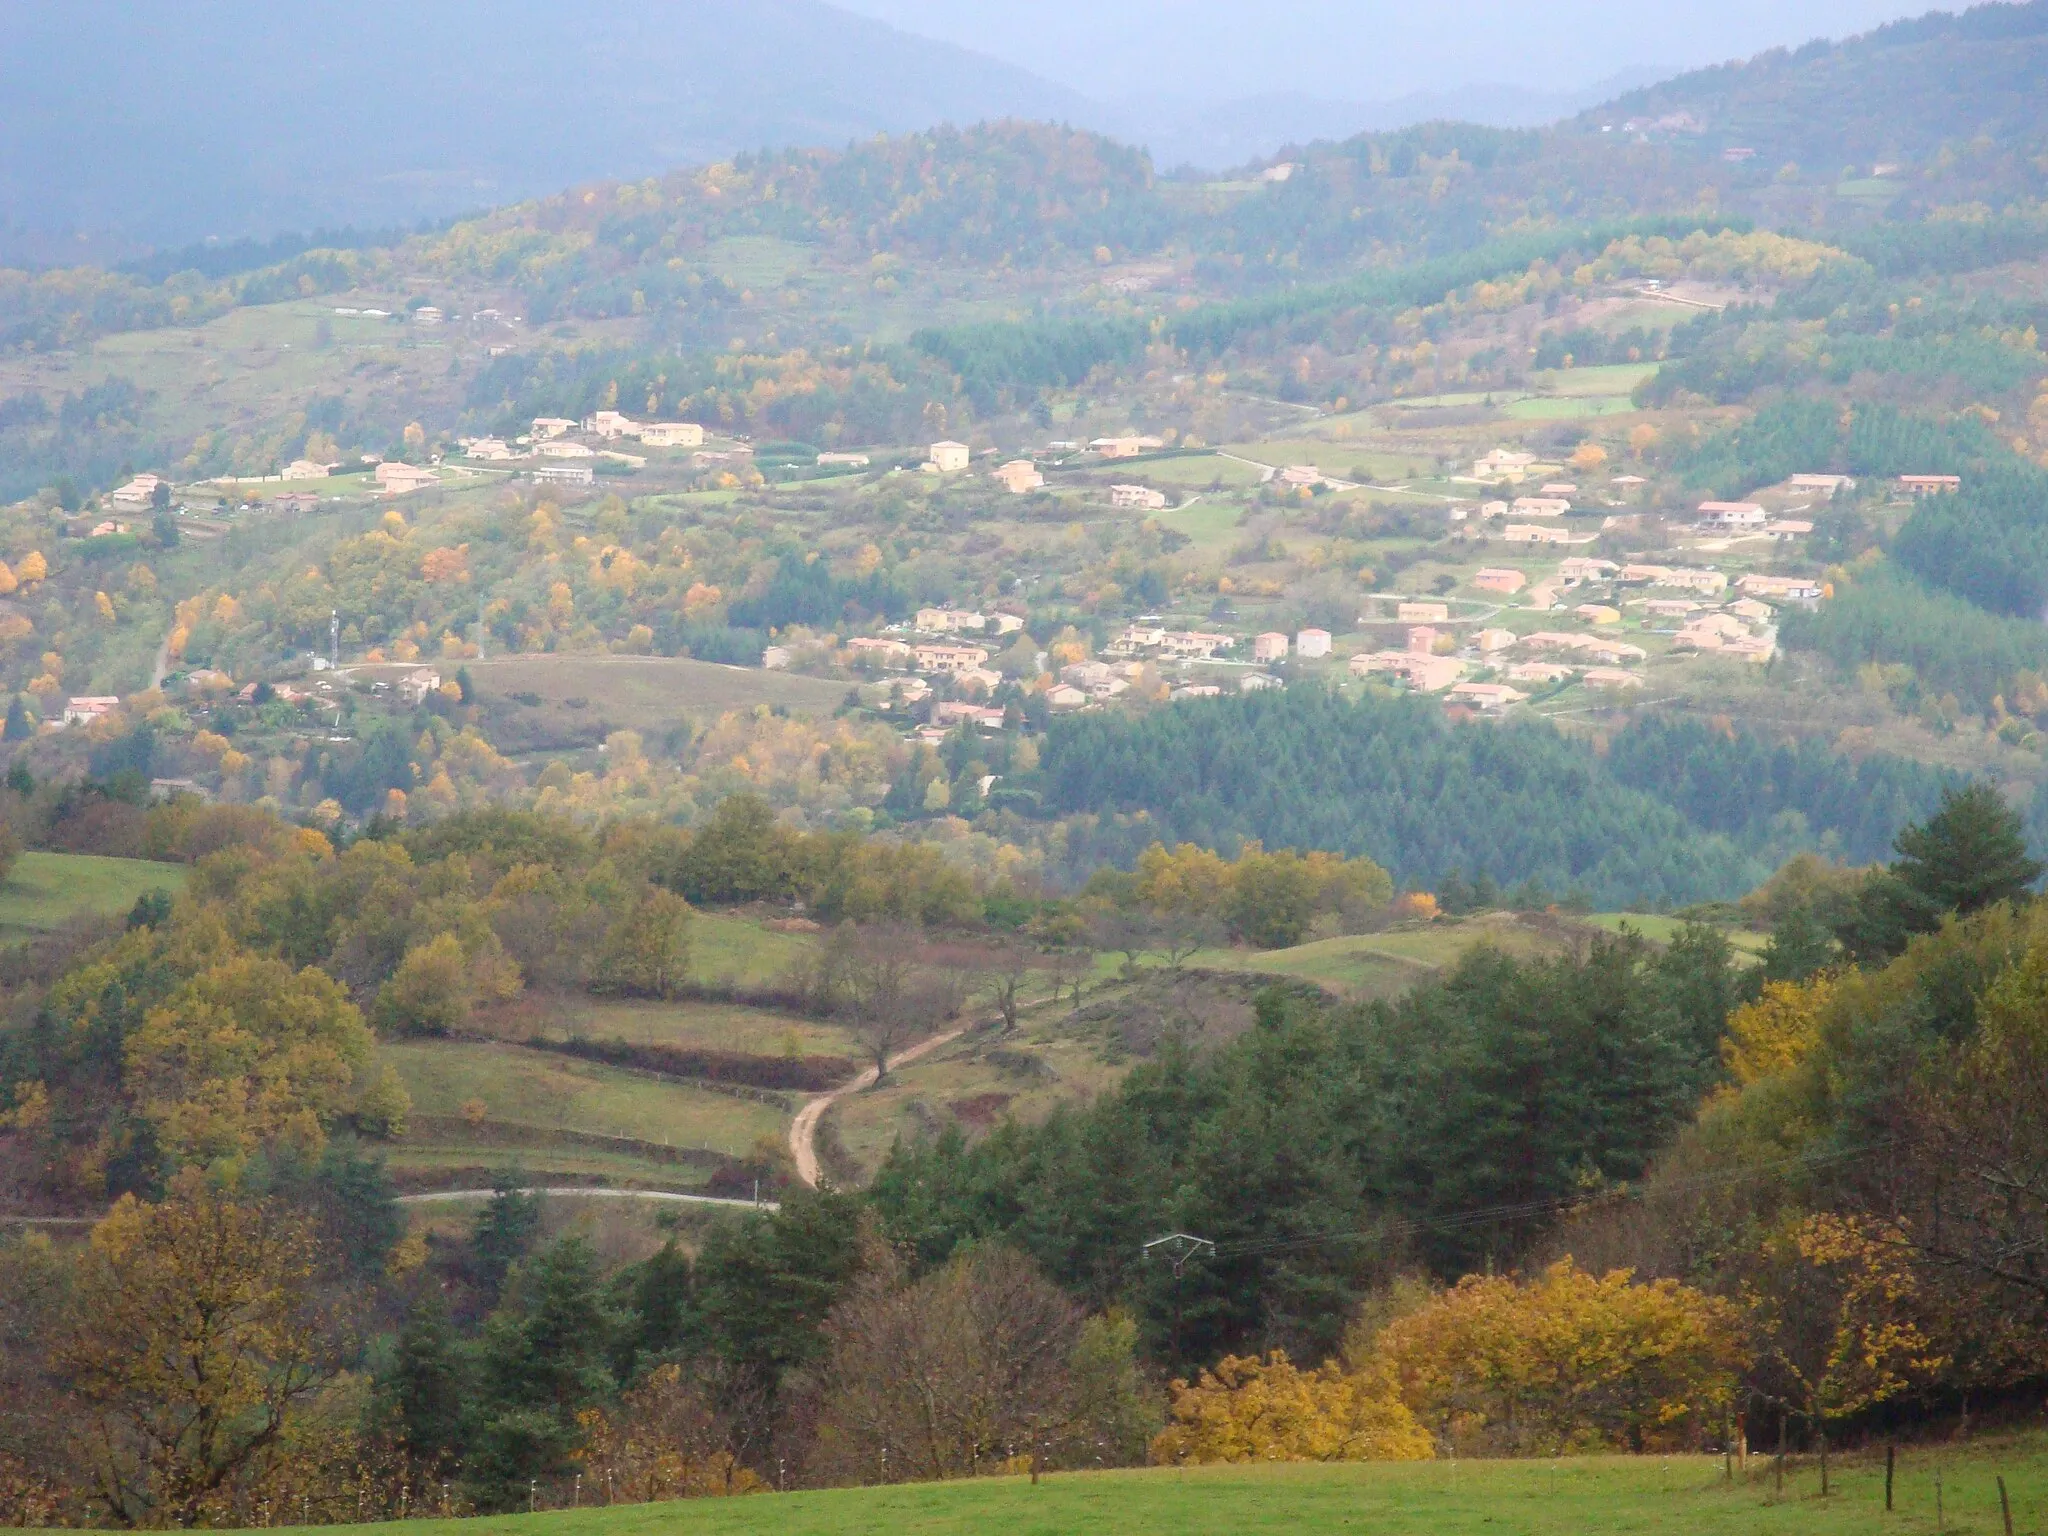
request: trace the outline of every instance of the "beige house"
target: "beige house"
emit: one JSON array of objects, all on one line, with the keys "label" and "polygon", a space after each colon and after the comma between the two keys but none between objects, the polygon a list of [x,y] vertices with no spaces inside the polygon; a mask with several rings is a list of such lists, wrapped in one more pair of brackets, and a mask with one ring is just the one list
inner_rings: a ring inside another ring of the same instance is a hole
[{"label": "beige house", "polygon": [[1313,465],[1289,465],[1280,470],[1277,479],[1279,484],[1290,489],[1312,489],[1323,484],[1325,479],[1321,471]]},{"label": "beige house", "polygon": [[1290,652],[1290,641],[1286,634],[1278,632],[1268,632],[1255,636],[1253,654],[1255,662],[1263,664],[1284,660]]},{"label": "beige house", "polygon": [[1528,695],[1506,684],[1460,682],[1450,688],[1449,697],[1456,701],[1475,705],[1482,710],[1497,710],[1526,700]]},{"label": "beige house", "polygon": [[1915,497],[1920,497],[1958,492],[1960,488],[1960,477],[1953,475],[1909,475],[1900,475],[1897,482],[1900,489]]},{"label": "beige house", "polygon": [[1098,438],[1089,444],[1090,449],[1104,458],[1118,459],[1135,457],[1147,452],[1164,448],[1163,439],[1152,436],[1126,435],[1125,436]]},{"label": "beige house", "polygon": [[1514,632],[1503,628],[1492,627],[1480,630],[1474,638],[1475,647],[1484,654],[1490,654],[1510,647],[1516,643],[1517,637]]},{"label": "beige house", "polygon": [[1508,669],[1507,675],[1511,681],[1535,683],[1545,685],[1568,680],[1574,675],[1574,669],[1562,664],[1531,661],[1512,664]]},{"label": "beige house", "polygon": [[1607,605],[1588,603],[1579,605],[1574,610],[1575,615],[1583,621],[1597,626],[1620,623],[1622,617],[1619,611]]},{"label": "beige house", "polygon": [[950,441],[932,443],[927,468],[932,472],[944,474],[965,471],[969,466],[972,451],[966,444]]},{"label": "beige house", "polygon": [[286,481],[295,481],[328,478],[334,466],[302,458],[286,466],[282,472],[281,478]]},{"label": "beige house", "polygon": [[1618,568],[1612,561],[1590,557],[1567,557],[1559,563],[1559,577],[1570,582],[1602,579],[1616,573]]},{"label": "beige house", "polygon": [[1421,692],[1439,692],[1457,682],[1465,671],[1465,664],[1454,658],[1399,651],[1380,651],[1353,655],[1348,668],[1354,676],[1362,677],[1373,674],[1388,674],[1401,678],[1412,688]]},{"label": "beige house", "polygon": [[[817,464],[822,467],[828,466],[858,468],[867,467],[871,461],[869,455],[855,452],[823,452],[818,455]],[[647,441],[643,434],[643,442]]]},{"label": "beige house", "polygon": [[577,429],[577,423],[567,418],[534,418],[531,424],[531,434],[536,441],[543,441],[557,438]]},{"label": "beige house", "polygon": [[992,472],[992,478],[1001,483],[1012,495],[1021,495],[1043,488],[1046,483],[1044,476],[1031,461],[1019,459],[1005,463]]},{"label": "beige house", "polygon": [[615,410],[601,410],[586,419],[583,425],[585,431],[607,440],[623,437],[638,437],[643,432],[640,425]]},{"label": "beige house", "polygon": [[1853,490],[1857,483],[1851,476],[1835,474],[1803,474],[1792,475],[1787,483],[1790,491],[1820,494],[1831,496],[1841,489]]},{"label": "beige house", "polygon": [[916,646],[913,653],[918,670],[933,674],[953,674],[982,666],[988,659],[988,652],[981,647],[938,644]]},{"label": "beige house", "polygon": [[1548,527],[1537,524],[1510,524],[1505,525],[1502,536],[1505,541],[1511,543],[1544,544],[1567,544],[1571,543],[1569,531],[1562,527]]},{"label": "beige house", "polygon": [[1057,684],[1048,690],[1046,695],[1049,706],[1056,711],[1069,711],[1084,708],[1090,701],[1089,695],[1078,688],[1065,684]]},{"label": "beige house", "polygon": [[703,445],[706,435],[703,426],[693,423],[670,422],[643,424],[639,430],[639,439],[645,447],[697,448]]},{"label": "beige house", "polygon": [[957,633],[965,631],[979,632],[985,629],[988,623],[986,616],[978,612],[938,607],[927,607],[917,611],[913,624],[918,631],[929,633]]},{"label": "beige house", "polygon": [[1539,496],[1534,497],[1518,497],[1512,502],[1511,511],[1518,516],[1548,518],[1564,516],[1572,510],[1569,500]]},{"label": "beige house", "polygon": [[883,637],[859,637],[849,641],[846,647],[855,663],[866,663],[886,668],[907,667],[912,659],[912,647],[904,641]]},{"label": "beige house", "polygon": [[1500,595],[1512,595],[1521,591],[1529,583],[1526,574],[1520,570],[1509,568],[1483,568],[1473,577],[1472,585],[1479,590]]},{"label": "beige house", "polygon": [[486,462],[502,462],[512,460],[515,456],[510,447],[504,441],[494,438],[482,438],[469,443],[465,451],[470,459]]},{"label": "beige house", "polygon": [[127,505],[145,505],[151,502],[157,486],[163,482],[155,474],[139,474],[111,493],[110,498],[114,502]]},{"label": "beige house", "polygon": [[388,495],[400,495],[438,484],[440,476],[432,469],[392,461],[381,463],[376,467],[374,478],[382,493]]},{"label": "beige house", "polygon": [[1753,597],[1772,598],[1804,604],[1818,603],[1824,594],[1824,588],[1816,581],[1808,578],[1747,574],[1737,580],[1737,589]]},{"label": "beige house", "polygon": [[1295,650],[1297,655],[1304,659],[1315,659],[1329,656],[1332,648],[1332,637],[1329,632],[1316,628],[1306,628],[1299,631],[1295,638]]},{"label": "beige house", "polygon": [[1163,492],[1146,486],[1127,484],[1111,486],[1111,504],[1114,509],[1125,510],[1161,510],[1167,506],[1167,497]]},{"label": "beige house", "polygon": [[1161,631],[1158,647],[1172,655],[1183,657],[1211,657],[1219,651],[1230,650],[1237,642],[1234,636],[1210,632],[1183,632]]},{"label": "beige house", "polygon": [[1446,603],[1432,601],[1405,601],[1397,605],[1396,619],[1406,623],[1435,623],[1449,621],[1449,609]]},{"label": "beige house", "polygon": [[1535,454],[1497,448],[1473,463],[1473,476],[1484,480],[1506,479],[1518,483],[1537,461]]},{"label": "beige house", "polygon": [[1435,652],[1440,633],[1435,627],[1427,625],[1415,625],[1406,630],[1405,648],[1408,653],[1427,655]]},{"label": "beige house", "polygon": [[1588,669],[1583,675],[1583,681],[1590,686],[1606,688],[1640,688],[1644,681],[1641,675],[1616,668],[1597,667]]},{"label": "beige house", "polygon": [[537,483],[582,486],[594,485],[594,470],[589,463],[559,463],[534,467],[530,472],[531,479]]},{"label": "beige house", "polygon": [[553,459],[574,460],[595,458],[595,451],[580,442],[557,439],[539,443],[535,451],[539,456]]}]

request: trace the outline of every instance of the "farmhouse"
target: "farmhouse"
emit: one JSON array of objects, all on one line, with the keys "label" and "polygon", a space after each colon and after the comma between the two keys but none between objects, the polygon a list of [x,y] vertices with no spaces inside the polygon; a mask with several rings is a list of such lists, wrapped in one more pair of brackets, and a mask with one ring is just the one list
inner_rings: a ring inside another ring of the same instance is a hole
[{"label": "farmhouse", "polygon": [[1286,634],[1278,632],[1266,632],[1255,637],[1253,651],[1254,661],[1262,664],[1284,660],[1290,652],[1290,641]]},{"label": "farmhouse", "polygon": [[940,441],[931,445],[929,461],[925,467],[929,472],[945,474],[961,472],[968,468],[972,452],[966,444],[950,441]]},{"label": "farmhouse", "polygon": [[282,470],[281,478],[286,481],[308,480],[329,477],[333,466],[323,463],[302,458],[293,461]]},{"label": "farmhouse", "polygon": [[496,438],[483,438],[472,441],[466,448],[466,454],[471,459],[486,462],[501,462],[510,460],[516,456],[506,442]]},{"label": "farmhouse", "polygon": [[1399,621],[1409,623],[1447,622],[1449,618],[1448,604],[1431,601],[1407,601],[1398,604],[1396,616]]},{"label": "farmhouse", "polygon": [[1332,637],[1329,632],[1315,628],[1307,628],[1298,632],[1295,638],[1295,650],[1297,655],[1305,659],[1324,658],[1331,653]]},{"label": "farmhouse", "polygon": [[531,426],[531,436],[539,442],[560,437],[576,429],[577,423],[569,419],[543,417],[533,419]]},{"label": "farmhouse", "polygon": [[430,669],[419,669],[409,674],[398,682],[397,691],[401,700],[409,705],[418,706],[431,694],[439,690],[442,684],[440,673]]},{"label": "farmhouse", "polygon": [[1290,465],[1280,471],[1277,478],[1280,485],[1292,489],[1311,489],[1324,483],[1324,477],[1319,469],[1312,465]]},{"label": "farmhouse", "polygon": [[1560,517],[1572,511],[1569,500],[1547,497],[1517,497],[1511,505],[1514,515],[1543,518]]},{"label": "farmhouse", "polygon": [[1521,591],[1527,584],[1527,575],[1520,570],[1509,568],[1483,568],[1473,576],[1472,585],[1479,590],[1500,595],[1512,595]]}]

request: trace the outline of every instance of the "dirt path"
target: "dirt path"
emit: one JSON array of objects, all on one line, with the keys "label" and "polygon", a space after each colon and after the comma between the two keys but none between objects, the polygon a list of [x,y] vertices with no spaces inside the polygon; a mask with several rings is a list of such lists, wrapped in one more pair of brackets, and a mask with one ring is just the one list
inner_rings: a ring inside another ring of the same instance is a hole
[{"label": "dirt path", "polygon": [[[878,1079],[877,1069],[871,1066],[857,1076],[831,1092],[814,1097],[804,1104],[792,1123],[789,1141],[798,1179],[814,1189],[819,1183],[820,1169],[815,1147],[816,1129],[824,1114],[838,1099],[872,1086]],[[889,1059],[889,1068],[894,1070],[954,1041],[967,1032],[963,1027],[930,1038]]]}]

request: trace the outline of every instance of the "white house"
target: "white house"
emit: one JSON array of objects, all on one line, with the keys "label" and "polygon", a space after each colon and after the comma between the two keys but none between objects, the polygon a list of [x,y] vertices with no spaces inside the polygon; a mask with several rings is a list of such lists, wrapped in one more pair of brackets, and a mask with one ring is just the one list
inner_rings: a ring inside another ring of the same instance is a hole
[{"label": "white house", "polygon": [[1316,628],[1306,628],[1299,631],[1295,638],[1295,652],[1304,659],[1326,658],[1331,652],[1333,638],[1329,632]]},{"label": "white house", "polygon": [[576,429],[577,423],[567,418],[534,418],[531,428],[532,436],[537,440],[546,440],[560,437]]},{"label": "white house", "polygon": [[1114,509],[1129,510],[1162,510],[1167,504],[1167,497],[1163,492],[1146,486],[1123,484],[1111,486],[1111,504]]},{"label": "white house", "polygon": [[956,473],[968,469],[972,452],[966,444],[950,441],[940,441],[931,445],[929,462],[927,468],[936,473]]},{"label": "white house", "polygon": [[1769,521],[1769,515],[1763,507],[1754,503],[1707,501],[1700,504],[1698,510],[1700,523],[1703,528],[1725,531],[1758,531],[1763,529]]},{"label": "white house", "polygon": [[63,720],[66,725],[89,724],[118,709],[121,701],[117,696],[75,696],[68,699],[63,712]]}]

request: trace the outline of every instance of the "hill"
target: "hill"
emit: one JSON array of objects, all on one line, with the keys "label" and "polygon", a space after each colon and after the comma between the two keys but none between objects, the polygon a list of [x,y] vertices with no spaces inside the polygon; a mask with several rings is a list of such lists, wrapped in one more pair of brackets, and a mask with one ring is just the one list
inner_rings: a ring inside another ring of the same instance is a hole
[{"label": "hill", "polygon": [[167,244],[351,222],[381,227],[506,202],[597,177],[633,177],[766,145],[831,144],[943,122],[1008,114],[1059,117],[1079,99],[1022,71],[946,44],[928,42],[815,0],[769,0],[739,8],[637,0],[574,15],[528,0],[498,6],[310,3],[284,15],[245,0],[161,12],[155,25],[118,0],[31,0],[12,9],[11,41],[0,62],[0,201],[27,230],[111,232],[131,244]]}]

